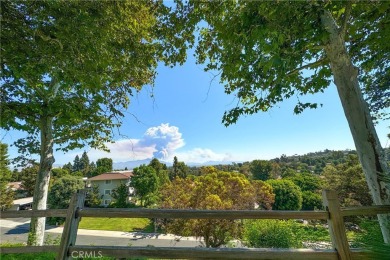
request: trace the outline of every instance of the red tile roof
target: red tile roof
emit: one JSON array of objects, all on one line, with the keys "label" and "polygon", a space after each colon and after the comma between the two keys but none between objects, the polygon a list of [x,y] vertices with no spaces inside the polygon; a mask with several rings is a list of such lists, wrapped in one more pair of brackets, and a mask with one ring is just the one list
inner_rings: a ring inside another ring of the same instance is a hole
[{"label": "red tile roof", "polygon": [[133,175],[131,171],[127,171],[125,172],[114,172],[104,173],[93,177],[88,179],[88,181],[108,180],[126,179],[128,179]]}]

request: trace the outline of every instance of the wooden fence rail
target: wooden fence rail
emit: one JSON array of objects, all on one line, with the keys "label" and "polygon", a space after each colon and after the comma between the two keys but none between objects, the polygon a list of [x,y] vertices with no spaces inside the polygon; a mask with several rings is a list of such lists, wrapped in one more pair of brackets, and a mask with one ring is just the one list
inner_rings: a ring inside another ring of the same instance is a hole
[{"label": "wooden fence rail", "polygon": [[[346,208],[340,208],[336,192],[325,190],[323,194],[323,204],[327,210],[315,211],[280,211],[248,210],[183,210],[161,209],[145,209],[83,208],[86,192],[81,191],[74,195],[67,210],[44,210],[22,211],[7,211],[1,213],[1,218],[36,217],[67,217],[62,235],[60,246],[22,247],[0,248],[2,254],[9,253],[44,252],[58,252],[57,260],[72,259],[72,256],[80,256],[80,252],[87,257],[93,257],[110,256],[118,258],[143,257],[166,259],[314,259],[367,259],[368,252],[350,248],[346,237],[344,221],[344,216],[390,214],[390,205]],[[311,249],[270,249],[248,248],[181,248],[159,247],[124,247],[75,245],[79,221],[82,217],[138,218],[162,218],[167,219],[171,218],[192,219],[318,219],[327,220],[333,248],[329,250]]]}]

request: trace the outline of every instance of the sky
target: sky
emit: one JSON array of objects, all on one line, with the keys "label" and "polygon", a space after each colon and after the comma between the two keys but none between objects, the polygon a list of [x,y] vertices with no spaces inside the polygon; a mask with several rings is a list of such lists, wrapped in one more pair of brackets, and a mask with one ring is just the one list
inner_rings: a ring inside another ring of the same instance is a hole
[{"label": "sky", "polygon": [[[236,106],[237,100],[233,95],[225,95],[223,86],[213,74],[203,71],[203,66],[195,64],[194,58],[190,55],[188,61],[182,66],[171,68],[160,65],[154,87],[145,86],[132,100],[121,127],[115,131],[115,144],[108,144],[110,153],[95,150],[88,147],[64,153],[58,150],[54,154],[56,166],[73,161],[75,157],[86,151],[91,161],[106,157],[112,158],[114,162],[122,162],[149,159],[154,157],[164,162],[172,162],[174,156],[186,163],[204,163],[209,161],[230,162],[250,161],[256,159],[266,160],[279,157],[283,154],[290,155],[321,151],[326,149],[335,150],[355,149],[352,137],[335,86],[331,85],[324,93],[299,97],[302,102],[321,102],[323,106],[313,110],[306,110],[298,115],[293,114],[293,109],[298,100],[294,97],[267,112],[241,117],[236,124],[226,127],[222,123],[223,112]],[[390,142],[386,135],[390,132],[388,121],[381,121],[376,128],[382,147],[389,147]],[[21,136],[21,132],[3,132],[0,136],[1,142],[10,144]],[[9,155],[11,159],[17,156],[15,147],[9,147]]]}]

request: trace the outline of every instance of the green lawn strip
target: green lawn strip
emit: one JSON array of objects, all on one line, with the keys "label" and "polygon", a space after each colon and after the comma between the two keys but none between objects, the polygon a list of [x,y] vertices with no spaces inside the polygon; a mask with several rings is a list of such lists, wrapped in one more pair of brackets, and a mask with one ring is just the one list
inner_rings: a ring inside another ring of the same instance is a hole
[{"label": "green lawn strip", "polygon": [[139,231],[146,232],[153,232],[153,226],[150,219],[144,218],[95,218],[83,217],[79,225],[79,229],[98,230],[116,231],[131,232],[135,232]]}]

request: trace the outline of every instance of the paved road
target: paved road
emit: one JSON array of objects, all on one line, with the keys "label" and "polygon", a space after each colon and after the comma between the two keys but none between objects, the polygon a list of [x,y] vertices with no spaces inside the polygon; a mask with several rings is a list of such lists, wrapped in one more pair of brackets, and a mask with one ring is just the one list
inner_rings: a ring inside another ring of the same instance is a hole
[{"label": "paved road", "polygon": [[[79,229],[76,244],[79,245],[93,245],[116,246],[147,246],[149,245],[157,247],[193,247],[200,246],[201,242],[192,237],[179,237],[171,235],[155,234],[149,234],[133,232],[104,231],[88,230]],[[7,242],[15,243],[27,241],[27,236],[29,229],[29,219],[21,218],[15,219],[0,219],[0,233],[1,243]],[[58,227],[48,226],[46,229],[46,238],[54,239],[61,236],[62,228]]]}]

